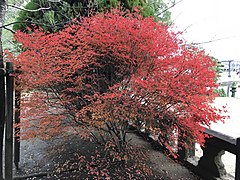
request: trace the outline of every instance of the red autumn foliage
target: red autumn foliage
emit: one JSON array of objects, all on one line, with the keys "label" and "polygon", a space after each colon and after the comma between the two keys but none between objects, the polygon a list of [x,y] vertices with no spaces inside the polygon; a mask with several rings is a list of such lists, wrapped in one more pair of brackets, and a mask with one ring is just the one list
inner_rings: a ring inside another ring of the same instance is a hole
[{"label": "red autumn foliage", "polygon": [[55,135],[71,130],[85,139],[89,138],[96,141],[105,146],[111,156],[120,161],[128,159],[126,155],[128,145],[126,137],[130,123],[140,129],[143,125],[145,130],[158,137],[159,142],[171,151],[176,137],[176,133],[181,134],[180,144],[186,147],[193,141],[202,142],[204,138],[203,134],[204,126],[208,126],[210,122],[218,121],[222,118],[210,104],[215,97],[214,90],[217,86],[214,80],[216,75],[213,69],[215,62],[201,50],[185,45],[183,40],[178,37],[179,33],[174,33],[165,25],[150,18],[143,19],[139,16],[128,14],[124,16],[121,12],[115,10],[109,13],[96,15],[89,18],[84,18],[82,22],[74,22],[61,31],[56,33],[46,34],[36,29],[31,35],[18,31],[15,35],[15,39],[22,44],[24,51],[20,53],[15,62],[21,72],[18,76],[23,92],[28,92],[22,99],[22,116],[25,120],[22,125],[27,128],[25,138],[35,137],[50,138]]}]

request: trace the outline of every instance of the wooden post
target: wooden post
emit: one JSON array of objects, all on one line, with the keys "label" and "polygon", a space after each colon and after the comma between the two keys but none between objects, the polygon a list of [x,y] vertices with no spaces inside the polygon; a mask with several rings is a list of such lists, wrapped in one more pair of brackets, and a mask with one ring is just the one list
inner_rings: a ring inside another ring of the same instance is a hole
[{"label": "wooden post", "polygon": [[4,65],[2,61],[0,61],[0,180],[4,179],[3,178],[3,143],[4,131],[5,115],[5,80],[4,75],[5,77],[5,72]]},{"label": "wooden post", "polygon": [[7,99],[6,108],[7,108],[5,134],[5,179],[8,180],[12,180],[13,178],[13,98],[14,84],[13,67],[13,63],[11,62],[7,62],[6,65],[7,74],[6,77],[6,101]]},{"label": "wooden post", "polygon": [[237,149],[236,154],[236,160],[235,175],[235,180],[240,180],[240,136],[238,139],[237,137],[236,144],[237,148],[235,149]]}]

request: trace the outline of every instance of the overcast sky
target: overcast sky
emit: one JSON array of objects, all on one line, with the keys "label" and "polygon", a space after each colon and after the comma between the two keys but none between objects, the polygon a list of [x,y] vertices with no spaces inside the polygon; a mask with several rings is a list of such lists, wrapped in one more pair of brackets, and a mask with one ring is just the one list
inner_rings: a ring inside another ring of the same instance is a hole
[{"label": "overcast sky", "polygon": [[202,44],[202,46],[207,52],[220,60],[230,60],[234,59],[240,61],[240,0],[184,0],[172,8],[172,18],[174,21],[176,28],[181,31],[187,29],[184,34],[184,38],[189,42],[200,43],[198,42],[214,41],[214,42]]}]

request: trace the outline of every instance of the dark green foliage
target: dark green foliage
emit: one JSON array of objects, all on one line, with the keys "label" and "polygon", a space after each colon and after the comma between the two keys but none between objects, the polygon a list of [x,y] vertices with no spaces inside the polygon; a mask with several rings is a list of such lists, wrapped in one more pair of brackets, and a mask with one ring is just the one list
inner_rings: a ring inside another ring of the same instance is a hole
[{"label": "dark green foliage", "polygon": [[80,16],[81,14],[79,13],[84,13],[83,8],[83,4],[79,1],[74,1],[68,0],[57,2],[51,2],[47,0],[32,0],[26,5],[26,9],[34,10],[42,8],[50,8],[48,9],[42,9],[38,11],[33,12],[27,11],[23,11],[25,10],[20,11],[17,21],[18,23],[13,26],[14,31],[15,30],[19,29],[22,31],[26,31],[26,27],[30,27],[31,29],[32,25],[41,26],[44,30],[52,32],[56,31],[64,27],[65,24],[72,20],[72,18],[76,18]]},{"label": "dark green foliage", "polygon": [[217,71],[216,72],[215,82],[216,81],[218,81],[221,76],[223,66],[219,60],[212,56],[209,57],[215,62],[215,67],[214,65],[213,70]]},{"label": "dark green foliage", "polygon": [[[218,81],[220,79],[222,71],[223,66],[219,60],[213,57],[210,58],[215,62],[216,62],[216,64],[214,68],[214,69],[216,72],[216,76],[215,81]],[[221,97],[225,97],[227,96],[223,88],[219,88],[221,89],[216,89],[215,92]]]},{"label": "dark green foliage", "polygon": [[227,96],[223,88],[219,89],[216,89],[215,92],[221,97],[226,97]]},{"label": "dark green foliage", "polygon": [[63,28],[66,23],[71,22],[73,18],[81,20],[81,17],[84,17],[92,15],[96,12],[106,11],[112,8],[117,8],[119,5],[122,9],[126,9],[133,13],[135,7],[139,7],[140,13],[143,17],[149,17],[154,16],[159,19],[165,22],[170,22],[170,12],[165,10],[167,9],[168,5],[161,0],[152,0],[148,1],[144,0],[63,0],[59,1],[39,0],[32,0],[26,5],[25,9],[34,10],[39,9],[41,10],[33,12],[21,10],[17,19],[18,24],[17,22],[13,27],[14,30],[28,31],[27,27],[33,28],[33,25],[43,28],[44,31],[55,32]]}]

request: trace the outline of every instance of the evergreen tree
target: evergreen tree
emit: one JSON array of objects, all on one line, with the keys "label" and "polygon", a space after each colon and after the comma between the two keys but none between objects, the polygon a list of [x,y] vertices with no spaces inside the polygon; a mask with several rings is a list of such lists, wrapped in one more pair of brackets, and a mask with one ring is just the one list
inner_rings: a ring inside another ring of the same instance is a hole
[{"label": "evergreen tree", "polygon": [[[21,10],[17,19],[17,23],[13,27],[14,31],[15,30],[27,31],[27,27],[33,28],[33,25],[41,27],[46,31],[55,32],[63,28],[66,23],[70,22],[74,18],[79,20],[83,17],[92,15],[96,12],[106,11],[113,7],[114,9],[120,5],[124,9],[134,12],[134,7],[139,7],[140,13],[143,17],[147,17],[154,16],[165,22],[170,22],[170,11],[164,11],[168,8],[168,4],[164,3],[163,0],[149,0],[151,1],[143,0],[57,0],[31,0],[24,8],[28,10]],[[175,3],[169,1],[170,4]],[[32,11],[37,10],[39,11]]]}]

